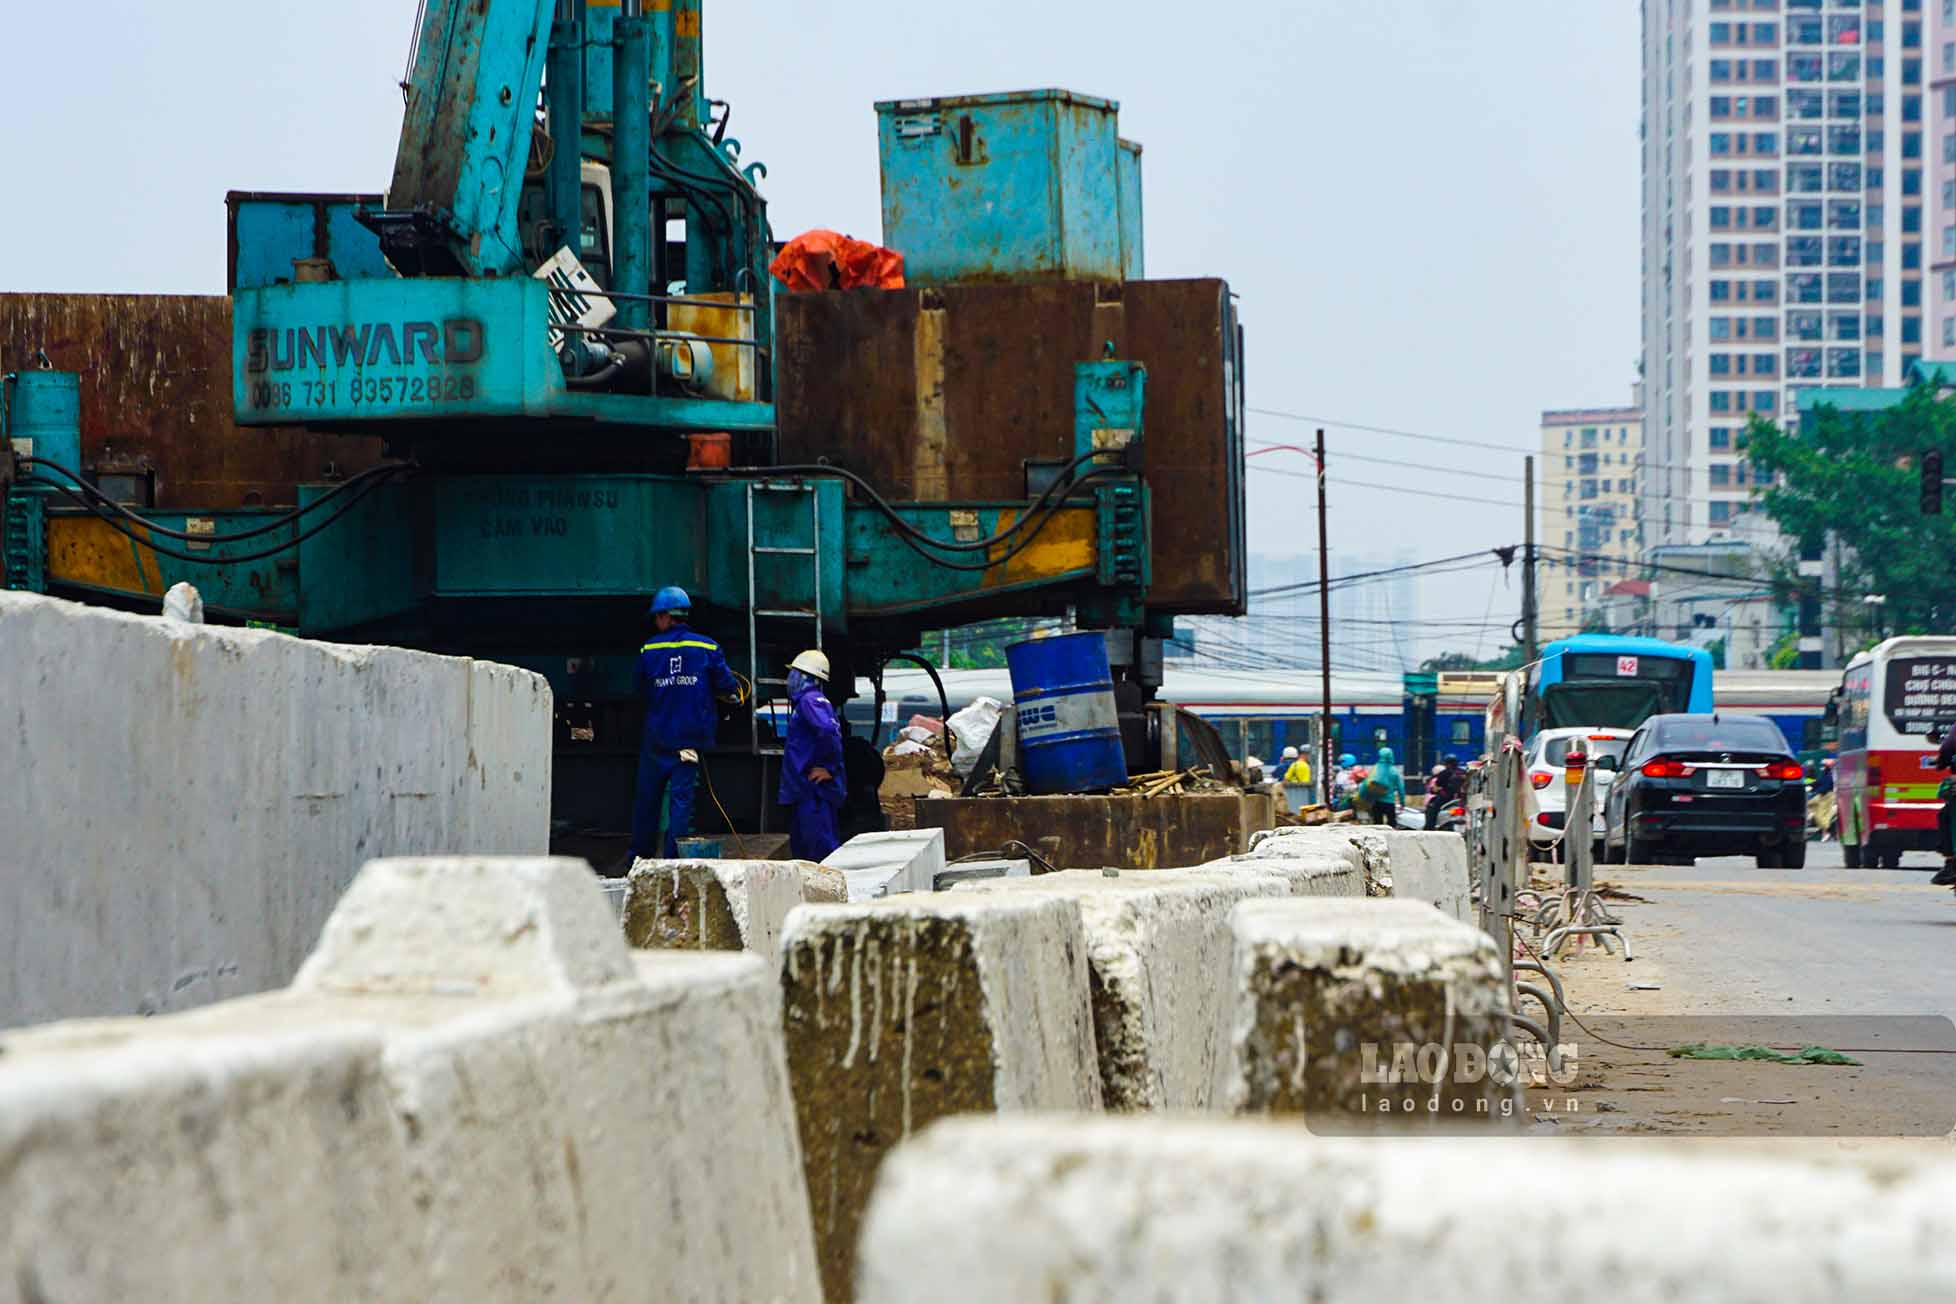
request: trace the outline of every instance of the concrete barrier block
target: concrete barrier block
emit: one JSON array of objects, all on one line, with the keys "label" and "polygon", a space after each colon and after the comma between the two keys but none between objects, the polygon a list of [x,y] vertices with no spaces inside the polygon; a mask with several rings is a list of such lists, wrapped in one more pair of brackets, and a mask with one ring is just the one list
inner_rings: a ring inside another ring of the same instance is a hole
[{"label": "concrete barrier block", "polygon": [[854,837],[822,862],[825,867],[842,872],[848,884],[848,901],[855,902],[908,893],[933,891],[936,875],[945,869],[944,832],[940,829],[912,829],[863,834]]},{"label": "concrete barrier block", "polygon": [[425,1253],[444,1301],[563,1299],[811,1301],[820,1298],[810,1219],[781,1045],[779,985],[770,968],[750,953],[636,952],[631,980],[574,996],[509,1002],[422,1032],[390,1036],[387,1065],[408,1140],[411,1192],[427,1213]]},{"label": "concrete barrier block", "polygon": [[630,979],[629,954],[586,862],[561,858],[453,858],[374,860],[361,869],[294,982],[294,991],[359,994],[508,996],[548,991],[573,992]]},{"label": "concrete barrier block", "polygon": [[1465,840],[1455,833],[1393,832],[1385,835],[1391,871],[1391,897],[1423,902],[1466,924],[1476,921],[1471,899],[1471,881]]},{"label": "concrete barrier block", "polygon": [[290,983],[359,864],[375,856],[454,853],[539,854],[548,846],[552,704],[546,681],[523,670],[394,649],[321,644],[272,633],[140,617],[26,594],[0,593],[0,775],[0,1027],[78,1016],[165,1013]]},{"label": "concrete barrier block", "polygon": [[1214,874],[1197,871],[1140,871],[1109,878],[1098,871],[1069,871],[1025,879],[994,879],[961,885],[957,892],[1033,892],[1061,896],[1075,903],[1080,911],[1089,960],[1095,1036],[1104,1106],[1110,1111],[1221,1109],[1226,1104],[1233,1009],[1230,975],[1233,950],[1230,911],[1245,899],[1288,895],[1290,885],[1282,877],[1246,872]]},{"label": "concrete barrier block", "polygon": [[1101,1102],[1090,1002],[1088,968],[1078,906],[1062,897],[1041,894],[954,892],[840,906],[802,907],[790,914],[784,935],[783,980],[786,1049],[826,1298],[849,1300],[859,1220],[885,1151],[936,1117],[975,1111],[1100,1108]]},{"label": "concrete barrier block", "polygon": [[[17,1218],[0,1219],[0,1282],[59,1283],[30,1299],[512,1301],[538,1299],[809,1301],[820,1298],[807,1201],[782,1049],[780,989],[774,970],[749,954],[632,953],[582,862],[442,860],[372,864],[362,871],[295,989],[156,1020],[72,1025],[31,1032],[0,1044],[0,1209],[51,1209],[26,1241],[8,1238]],[[88,1103],[75,1084],[96,1084],[111,1113]],[[154,1156],[155,1182],[129,1156]],[[241,1066],[226,1080],[205,1064]],[[138,1253],[155,1227],[157,1254]]]},{"label": "concrete barrier block", "polygon": [[[1324,1118],[1382,1116],[1404,1123],[1497,1122],[1514,1118],[1518,1087],[1485,1071],[1485,1054],[1507,1038],[1506,995],[1499,953],[1491,937],[1420,902],[1294,898],[1244,902],[1233,914],[1237,1010],[1232,1059],[1231,1102],[1240,1113],[1300,1113]],[[1437,1083],[1428,1083],[1417,1070],[1421,1055],[1447,1057]]]},{"label": "concrete barrier block", "polygon": [[226,1301],[424,1300],[431,1297],[406,1162],[383,1080],[381,1035],[361,1025],[297,1026],[260,1002],[239,1003],[223,1034],[181,1035],[170,1018],[59,1025],[9,1036],[0,1049],[0,1300],[30,1304],[69,1300]]},{"label": "concrete barrier block", "polygon": [[1463,922],[1472,922],[1471,883],[1464,839],[1457,834],[1390,830],[1376,826],[1341,824],[1277,830],[1256,840],[1251,855],[1280,856],[1301,849],[1348,848],[1357,854],[1366,872],[1370,895],[1424,901]]},{"label": "concrete barrier block", "polygon": [[802,861],[789,861],[800,876],[804,903],[841,903],[848,901],[848,880],[843,873],[814,862]]},{"label": "concrete barrier block", "polygon": [[[861,1304],[1004,1304],[1026,1300],[1140,1300],[1216,1304],[1306,1299],[1331,1304],[1426,1300],[1553,1304],[1606,1299],[1631,1304],[1690,1299],[1772,1304],[1948,1298],[1956,1270],[1947,1212],[1956,1202],[1956,1169],[1940,1158],[1886,1168],[1720,1147],[1620,1147],[1552,1141],[1517,1146],[1449,1138],[1337,1140],[1281,1123],[1074,1118],[949,1120],[901,1148],[888,1162],[865,1226]],[[1508,1192],[1553,1191],[1555,1252],[1517,1258],[1488,1245],[1494,1208]]]},{"label": "concrete barrier block", "polygon": [[623,922],[627,942],[640,949],[750,950],[771,963],[778,957],[780,930],[790,910],[804,901],[803,876],[794,862],[709,860],[677,861],[639,859],[629,875]]},{"label": "concrete barrier block", "polygon": [[1284,842],[1264,845],[1259,851],[1204,865],[1203,870],[1225,873],[1243,872],[1279,876],[1287,883],[1290,895],[1304,897],[1363,897],[1367,895],[1367,882],[1363,862],[1355,849],[1347,845],[1322,844],[1305,846]]}]

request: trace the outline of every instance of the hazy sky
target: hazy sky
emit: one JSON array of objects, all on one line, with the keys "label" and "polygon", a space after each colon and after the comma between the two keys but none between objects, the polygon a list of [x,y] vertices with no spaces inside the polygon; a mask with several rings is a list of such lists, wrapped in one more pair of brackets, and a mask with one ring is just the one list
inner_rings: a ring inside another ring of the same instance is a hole
[{"label": "hazy sky", "polygon": [[[1148,273],[1156,277],[1224,275],[1243,298],[1251,406],[1513,445],[1514,457],[1332,429],[1334,572],[1398,552],[1434,558],[1519,540],[1520,451],[1535,445],[1541,408],[1625,403],[1639,345],[1638,10],[1629,0],[1215,0],[1199,5],[1142,0],[1116,5],[997,0],[975,7],[864,0],[825,4],[707,0],[708,90],[735,105],[731,134],[770,169],[765,187],[779,236],[817,225],[880,234],[874,100],[1055,85],[1120,100],[1123,134],[1145,144]],[[382,190],[391,172],[414,0],[344,0],[301,6],[241,0],[94,0],[84,6],[8,5],[8,203],[0,208],[0,289],[216,293],[223,289],[227,189]],[[1315,548],[1309,480],[1252,474],[1251,547],[1276,552]],[[1421,602],[1428,617],[1480,619],[1489,607],[1489,577],[1476,573],[1425,582]],[[1310,425],[1255,416],[1252,439],[1308,442]],[[1513,510],[1360,487],[1355,480],[1514,502]],[[1399,467],[1336,461],[1339,451],[1403,461]],[[1256,465],[1303,472],[1304,460],[1281,453]]]}]

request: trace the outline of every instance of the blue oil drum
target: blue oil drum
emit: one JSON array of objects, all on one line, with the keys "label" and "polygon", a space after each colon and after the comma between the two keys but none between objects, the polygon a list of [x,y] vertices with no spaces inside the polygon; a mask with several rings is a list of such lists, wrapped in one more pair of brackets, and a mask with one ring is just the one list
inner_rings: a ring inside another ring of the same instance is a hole
[{"label": "blue oil drum", "polygon": [[[26,371],[8,375],[0,386],[0,408],[4,408],[4,433],[18,451],[79,473],[81,458],[81,440],[79,426],[79,377],[73,373],[53,371]],[[66,480],[58,474],[47,473],[47,478]]]},{"label": "blue oil drum", "polygon": [[1021,773],[1030,792],[1037,794],[1087,792],[1123,786],[1128,780],[1105,638],[1100,632],[1084,632],[1023,642],[1006,649],[1015,701]]}]

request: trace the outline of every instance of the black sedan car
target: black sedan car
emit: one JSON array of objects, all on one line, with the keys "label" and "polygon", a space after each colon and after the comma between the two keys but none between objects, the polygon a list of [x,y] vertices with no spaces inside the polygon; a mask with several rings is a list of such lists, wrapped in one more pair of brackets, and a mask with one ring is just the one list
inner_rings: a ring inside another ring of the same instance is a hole
[{"label": "black sedan car", "polygon": [[1699,856],[1752,855],[1760,868],[1803,868],[1805,864],[1806,793],[1803,770],[1776,724],[1765,717],[1724,714],[1702,715],[1670,714],[1651,717],[1632,737],[1621,760],[1621,772],[1609,789],[1605,809],[1605,858],[1618,864],[1688,863]]}]

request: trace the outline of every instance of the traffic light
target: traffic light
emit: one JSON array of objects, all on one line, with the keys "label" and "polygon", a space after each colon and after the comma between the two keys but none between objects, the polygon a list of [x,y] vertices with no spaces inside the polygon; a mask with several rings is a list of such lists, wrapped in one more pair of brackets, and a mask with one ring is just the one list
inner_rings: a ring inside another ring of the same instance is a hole
[{"label": "traffic light", "polygon": [[1921,457],[1921,510],[1923,515],[1940,515],[1942,511],[1943,485],[1943,454],[1939,451],[1927,451]]}]

